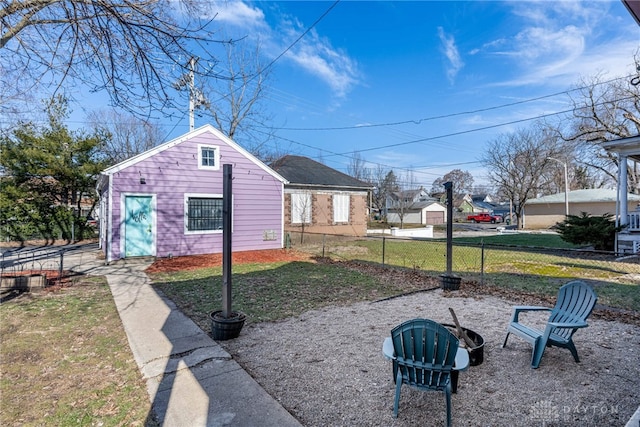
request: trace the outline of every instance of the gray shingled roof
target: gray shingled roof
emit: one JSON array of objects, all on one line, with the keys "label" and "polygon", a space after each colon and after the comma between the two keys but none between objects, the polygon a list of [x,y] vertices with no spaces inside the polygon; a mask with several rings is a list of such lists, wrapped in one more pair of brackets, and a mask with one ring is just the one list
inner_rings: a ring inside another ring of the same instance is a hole
[{"label": "gray shingled roof", "polygon": [[369,189],[373,187],[369,184],[361,181],[304,156],[287,155],[271,163],[269,166],[293,185],[328,186],[335,187],[354,188]]},{"label": "gray shingled roof", "polygon": [[[579,190],[569,191],[569,202],[572,203],[607,202],[615,202],[617,197],[617,191],[612,189],[585,189]],[[525,204],[541,204],[564,203],[565,192],[557,193],[558,194],[549,195],[534,199],[528,200]],[[632,194],[628,194],[628,201],[640,201],[640,196]]]}]

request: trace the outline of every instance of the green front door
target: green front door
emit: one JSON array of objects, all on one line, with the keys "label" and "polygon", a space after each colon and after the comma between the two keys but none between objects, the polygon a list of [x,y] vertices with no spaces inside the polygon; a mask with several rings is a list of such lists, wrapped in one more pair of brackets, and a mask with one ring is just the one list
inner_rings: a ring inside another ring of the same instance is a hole
[{"label": "green front door", "polygon": [[155,255],[154,209],[153,196],[125,196],[125,225],[124,230],[125,248],[125,257],[146,256],[150,256]]}]

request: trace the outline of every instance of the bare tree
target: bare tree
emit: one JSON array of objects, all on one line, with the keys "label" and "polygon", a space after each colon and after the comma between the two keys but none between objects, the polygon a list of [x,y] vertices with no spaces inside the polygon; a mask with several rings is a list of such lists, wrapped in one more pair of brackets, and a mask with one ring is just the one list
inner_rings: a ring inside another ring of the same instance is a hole
[{"label": "bare tree", "polygon": [[452,182],[452,188],[454,196],[457,196],[472,192],[473,188],[474,179],[470,172],[459,169],[455,169],[445,174],[443,177],[435,179],[432,185],[432,193],[443,192],[443,184],[447,182]]},{"label": "bare tree", "polygon": [[307,225],[311,225],[313,220],[312,212],[313,196],[310,191],[304,190],[306,191],[300,191],[290,194],[291,202],[291,222],[293,226],[299,224],[301,229],[300,242],[302,244],[304,240],[304,236]]},{"label": "bare tree", "polygon": [[354,178],[367,182],[371,181],[371,175],[370,171],[366,166],[366,161],[362,156],[360,152],[354,151],[350,159],[349,163],[347,167],[347,173]]},{"label": "bare tree", "polygon": [[[586,80],[581,81],[578,95],[571,97],[573,112],[568,125],[563,130],[558,125],[558,131],[564,140],[576,143],[576,156],[588,169],[582,172],[587,174],[587,181],[600,182],[617,182],[617,155],[603,150],[600,143],[612,140],[636,135],[640,133],[640,86],[632,84],[629,79],[618,79],[604,82],[601,76],[596,76]],[[628,188],[630,192],[640,193],[640,172],[636,163],[628,169]]]},{"label": "bare tree", "polygon": [[114,110],[103,110],[90,113],[87,121],[91,127],[101,132],[105,137],[105,144],[103,151],[110,164],[115,164],[148,150],[163,142],[164,135],[158,125],[142,118]]},{"label": "bare tree", "polygon": [[252,48],[247,48],[243,41],[225,45],[225,62],[221,64],[227,74],[227,78],[223,80],[210,80],[203,85],[202,90],[207,99],[206,107],[217,128],[226,135],[242,145],[253,154],[262,159],[277,158],[274,152],[278,149],[267,149],[265,144],[273,138],[273,132],[267,124],[271,121],[271,117],[261,105],[267,94],[270,69],[263,64],[260,54],[261,46],[258,41]]},{"label": "bare tree", "polygon": [[387,200],[392,192],[399,190],[396,177],[392,170],[386,171],[382,165],[378,164],[371,174],[369,182],[373,185],[372,200],[372,207],[379,213],[381,218],[386,219]]},{"label": "bare tree", "polygon": [[390,193],[394,201],[392,206],[400,221],[400,228],[403,228],[405,217],[414,206],[417,201],[415,199],[415,193],[416,189],[420,190],[421,188],[418,189],[417,182],[412,170],[408,170],[401,180],[402,184],[397,191]]},{"label": "bare tree", "polygon": [[[175,2],[169,0],[117,1],[97,0],[93,1],[75,0],[2,0],[0,11],[0,76],[3,92],[0,103],[5,104],[15,101],[25,101],[30,93],[50,92],[50,96],[66,91],[64,86],[83,84],[93,91],[107,91],[113,104],[139,114],[172,105],[171,84],[187,71],[188,61],[193,55],[214,63],[215,59],[206,55],[212,44],[228,43],[214,39],[213,32],[208,29],[212,20],[202,20],[198,15],[198,1],[190,0]],[[223,77],[210,72],[208,76]]]},{"label": "bare tree", "polygon": [[528,129],[520,129],[515,132],[501,135],[489,143],[483,155],[481,160],[489,172],[489,179],[497,186],[499,193],[513,202],[518,227],[521,227],[522,211],[527,200],[535,198],[540,190],[549,180],[548,173],[552,168],[558,166],[549,158],[563,159],[564,151],[556,136],[546,128],[536,126]]}]

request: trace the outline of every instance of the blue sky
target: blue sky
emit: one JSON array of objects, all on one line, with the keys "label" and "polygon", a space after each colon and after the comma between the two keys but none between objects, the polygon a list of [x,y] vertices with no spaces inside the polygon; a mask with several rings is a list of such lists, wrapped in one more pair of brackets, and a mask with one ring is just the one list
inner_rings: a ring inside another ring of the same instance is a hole
[{"label": "blue sky", "polygon": [[[401,175],[412,169],[415,182],[429,188],[435,179],[456,168],[470,171],[479,185],[487,181],[485,169],[477,162],[487,142],[502,133],[528,126],[535,117],[569,109],[567,94],[545,97],[574,88],[581,80],[599,73],[607,79],[629,75],[635,71],[633,56],[640,44],[640,28],[620,1],[509,1],[417,1],[341,1],[337,3],[296,1],[212,2],[211,13],[217,13],[215,21],[227,33],[260,39],[266,62],[275,60],[265,105],[273,117],[277,138],[272,144],[289,153],[308,156],[345,172],[351,155],[357,151],[372,166],[379,164]],[[170,139],[188,131],[188,116],[177,121],[161,120]],[[197,118],[196,127],[205,124],[205,119]],[[312,26],[311,30],[295,44],[296,39]]]}]

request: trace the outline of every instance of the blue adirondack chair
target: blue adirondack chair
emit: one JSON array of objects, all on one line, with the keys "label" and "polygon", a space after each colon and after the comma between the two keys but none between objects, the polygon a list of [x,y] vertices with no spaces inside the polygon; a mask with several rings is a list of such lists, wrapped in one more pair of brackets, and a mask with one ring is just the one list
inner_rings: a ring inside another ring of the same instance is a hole
[{"label": "blue adirondack chair", "polygon": [[[533,345],[531,365],[534,369],[538,368],[546,347],[555,346],[569,349],[576,362],[579,362],[577,351],[572,339],[573,334],[579,329],[589,326],[586,321],[597,301],[597,296],[591,287],[581,281],[571,281],[560,288],[555,307],[551,308],[532,306],[515,306],[502,348],[506,346],[509,334],[513,333]],[[521,312],[547,310],[551,312],[544,331],[538,330],[524,325],[518,320]]]},{"label": "blue adirondack chair", "polygon": [[443,391],[445,395],[447,411],[447,426],[451,425],[451,374],[453,369],[460,370],[466,369],[469,364],[468,352],[464,349],[460,349],[458,339],[445,327],[429,319],[413,319],[396,326],[391,332],[391,337],[384,340],[383,347],[383,354],[393,361],[393,371],[396,388],[394,406],[394,418],[398,413],[400,394],[402,384],[406,384],[422,390],[432,390]]}]

